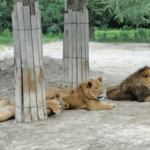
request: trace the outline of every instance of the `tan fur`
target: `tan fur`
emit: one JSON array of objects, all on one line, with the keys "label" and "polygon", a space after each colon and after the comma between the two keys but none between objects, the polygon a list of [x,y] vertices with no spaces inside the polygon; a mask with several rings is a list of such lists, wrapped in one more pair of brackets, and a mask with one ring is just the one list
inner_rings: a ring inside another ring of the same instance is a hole
[{"label": "tan fur", "polygon": [[61,110],[65,109],[69,107],[69,105],[67,104],[61,99],[59,94],[56,94],[53,99],[46,99],[46,103],[48,107],[46,108],[50,108],[48,109],[53,110],[51,111],[47,110],[47,114],[49,115],[53,113],[53,112],[57,114],[61,113]]},{"label": "tan fur", "polygon": [[[9,119],[10,118],[15,117],[15,104],[11,104],[9,100],[9,98],[5,97],[0,97],[0,122],[3,121],[5,121]],[[62,112],[60,111],[69,107],[68,104],[67,104],[61,99],[59,94],[57,94],[53,97],[55,98],[49,99],[46,100],[47,107],[48,105],[47,112],[48,116],[53,114],[54,113],[58,114]]]},{"label": "tan fur", "polygon": [[0,97],[0,121],[5,121],[9,119],[10,118],[14,117],[15,115],[15,105],[10,103],[9,98],[5,97]]},{"label": "tan fur", "polygon": [[86,109],[91,111],[96,110],[106,110],[113,109],[114,106],[115,108],[115,104],[113,103],[102,102],[99,100],[103,98],[104,87],[102,82],[102,78],[101,77],[99,78],[94,80],[94,79],[87,80],[80,83],[74,93],[73,93],[68,97],[64,97],[62,98],[65,102],[69,104],[69,109],[77,109],[86,108]]},{"label": "tan fur", "polygon": [[143,68],[134,73],[125,79],[120,85],[109,87],[108,86],[107,91],[106,93],[109,99],[116,100],[136,100],[140,102],[144,102],[150,101],[150,68],[146,66],[146,67]]},{"label": "tan fur", "polygon": [[66,86],[62,86],[64,87],[59,87],[46,89],[46,99],[52,99],[54,96],[55,95],[59,93],[60,97],[62,98],[68,96],[72,93],[74,93],[72,92],[74,91]]}]

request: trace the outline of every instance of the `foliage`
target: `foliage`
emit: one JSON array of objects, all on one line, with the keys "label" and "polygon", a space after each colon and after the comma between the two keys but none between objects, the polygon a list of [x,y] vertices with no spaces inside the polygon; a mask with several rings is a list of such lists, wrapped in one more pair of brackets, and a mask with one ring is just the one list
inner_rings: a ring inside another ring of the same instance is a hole
[{"label": "foliage", "polygon": [[115,19],[119,19],[117,20],[121,23],[126,22],[128,24],[132,24],[134,26],[139,27],[141,25],[145,25],[150,23],[150,1],[148,0],[102,0],[105,5],[106,3],[106,9],[108,9],[115,15]]},{"label": "foliage", "polygon": [[[4,30],[5,31],[1,33],[0,36],[0,50],[1,48],[2,47],[7,45],[8,46],[13,46],[13,42],[12,33],[8,28]],[[43,43],[53,42],[58,41],[62,41],[63,39],[63,35],[60,31],[59,33],[52,33],[44,34],[42,35],[42,39]]]},{"label": "foliage", "polygon": [[62,32],[63,28],[63,20],[65,5],[64,0],[46,0],[48,1],[44,0],[45,1],[41,0],[38,0],[42,16],[42,25],[43,33],[48,33],[52,32],[55,33]]},{"label": "foliage", "polygon": [[139,28],[135,30],[118,30],[114,29],[116,30],[100,31],[96,30],[95,33],[96,38],[97,40],[95,41],[106,42],[144,42],[149,43],[150,35],[150,31],[149,29],[145,29]]},{"label": "foliage", "polygon": [[[44,33],[48,33],[52,32],[55,33],[59,32],[63,30],[63,16],[65,7],[64,0],[36,0],[39,2],[39,6],[41,10],[42,18],[42,29]],[[9,28],[7,29],[12,29],[12,24],[11,17],[12,7],[14,3],[14,0],[3,0],[0,4],[0,31],[1,33],[4,29]]]},{"label": "foliage", "polygon": [[51,32],[52,33],[44,34],[42,35],[42,39],[43,43],[54,42],[58,41],[62,41],[63,39],[63,34],[61,32],[57,33],[56,34]]},{"label": "foliage", "polygon": [[14,0],[9,1],[11,0],[4,0],[0,2],[0,32],[3,30],[7,28],[11,29],[12,28],[11,17],[12,5],[14,4]]},{"label": "foliage", "polygon": [[87,0],[87,8],[89,12],[89,21],[94,23],[94,25],[100,27],[104,25],[107,26],[109,21],[111,17],[111,15],[108,9],[105,9],[106,5],[106,4],[103,3],[102,0]]}]

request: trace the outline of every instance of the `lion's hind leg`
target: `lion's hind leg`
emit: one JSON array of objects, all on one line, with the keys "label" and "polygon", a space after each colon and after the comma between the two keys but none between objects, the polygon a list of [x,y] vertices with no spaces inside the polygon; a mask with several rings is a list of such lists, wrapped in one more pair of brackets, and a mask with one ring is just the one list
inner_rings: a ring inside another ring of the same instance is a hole
[{"label": "lion's hind leg", "polygon": [[11,104],[0,108],[0,121],[5,121],[9,119],[10,118],[15,117],[15,105],[13,104]]},{"label": "lion's hind leg", "polygon": [[112,100],[120,100],[122,96],[122,94],[119,88],[121,87],[118,85],[116,86],[108,87],[106,93],[107,97]]},{"label": "lion's hind leg", "polygon": [[121,85],[117,85],[117,86],[108,87],[106,93],[107,97],[112,100],[118,100],[116,101],[120,100],[129,101],[131,97],[131,95],[127,95],[123,93],[122,92],[120,86]]}]

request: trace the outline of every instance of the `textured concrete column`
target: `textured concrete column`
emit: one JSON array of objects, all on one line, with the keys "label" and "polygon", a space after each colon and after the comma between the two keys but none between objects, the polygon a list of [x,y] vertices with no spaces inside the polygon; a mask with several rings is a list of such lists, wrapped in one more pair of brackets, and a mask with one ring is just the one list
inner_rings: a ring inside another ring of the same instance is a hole
[{"label": "textured concrete column", "polygon": [[75,1],[76,0],[68,0],[67,3],[67,10],[65,14],[64,15],[64,31],[63,50],[63,68],[64,72],[63,77],[63,81],[64,85],[68,85],[71,88],[76,88],[79,83],[89,78],[89,24],[88,11],[85,7],[85,0],[83,0],[79,2],[79,0]]},{"label": "textured concrete column", "polygon": [[14,58],[15,66],[14,64],[15,74],[15,102],[16,110],[15,115],[16,121],[21,122],[30,122],[33,120],[43,120],[47,118],[46,108],[45,95],[44,75],[43,72],[43,53],[42,46],[41,23],[41,16],[38,4],[35,0],[16,0],[14,6],[12,13],[13,34],[14,44]]}]

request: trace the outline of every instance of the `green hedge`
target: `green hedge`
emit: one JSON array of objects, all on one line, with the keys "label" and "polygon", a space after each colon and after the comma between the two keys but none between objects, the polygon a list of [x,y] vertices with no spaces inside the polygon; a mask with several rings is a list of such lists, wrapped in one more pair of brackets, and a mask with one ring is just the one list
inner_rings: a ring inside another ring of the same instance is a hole
[{"label": "green hedge", "polygon": [[150,30],[148,29],[138,28],[140,29],[132,30],[116,30],[100,31],[95,31],[95,40],[101,42],[144,42],[149,43],[150,41]]}]

